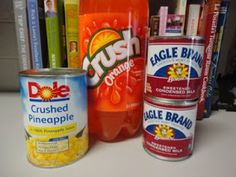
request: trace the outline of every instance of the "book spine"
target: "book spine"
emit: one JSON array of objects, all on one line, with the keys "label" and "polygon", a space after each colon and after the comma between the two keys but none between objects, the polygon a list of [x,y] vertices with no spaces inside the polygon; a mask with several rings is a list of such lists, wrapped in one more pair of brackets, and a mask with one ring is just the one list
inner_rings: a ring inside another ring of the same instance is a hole
[{"label": "book spine", "polygon": [[15,0],[13,1],[14,5],[14,9],[15,23],[17,42],[18,49],[19,63],[19,69],[20,71],[23,70],[31,69],[30,52],[29,44],[28,29],[27,22],[26,5],[25,0]]},{"label": "book spine", "polygon": [[198,34],[200,36],[206,37],[205,36],[206,27],[207,23],[207,19],[209,8],[209,7],[206,2],[205,0],[203,2],[202,0],[200,11],[201,11],[200,14],[198,29],[197,35]]},{"label": "book spine", "polygon": [[65,13],[64,0],[58,0],[58,12],[60,33],[60,37],[61,51],[62,61],[62,65],[63,67],[67,67],[67,58],[66,39],[65,22]]},{"label": "book spine", "polygon": [[40,32],[41,46],[42,54],[43,66],[44,68],[48,67],[48,50],[47,43],[46,28],[45,19],[44,8],[44,4],[42,0],[38,0],[39,17],[40,28]]},{"label": "book spine", "polygon": [[177,5],[176,9],[175,14],[180,15],[185,15],[186,13],[186,8],[187,0],[177,0]]},{"label": "book spine", "polygon": [[217,75],[217,70],[218,62],[220,57],[220,53],[221,47],[224,31],[225,26],[227,18],[227,14],[229,7],[229,1],[222,1],[221,4],[220,10],[217,27],[216,31],[216,35],[214,45],[212,59],[209,75],[209,79],[208,84],[206,96],[205,105],[204,117],[207,118],[211,115],[212,98],[213,96],[216,83]]},{"label": "book spine", "polygon": [[[176,7],[173,9],[169,8],[170,12],[167,17],[167,25],[165,33],[165,36],[182,36],[184,33],[185,20],[186,12],[186,8],[187,0],[175,0],[177,1],[173,1],[172,4],[175,4]],[[172,12],[174,13],[171,13]]]},{"label": "book spine", "polygon": [[58,13],[58,1],[56,0],[44,0],[44,8],[46,24],[47,41],[48,47],[48,51],[49,67],[53,68],[62,67],[61,45],[60,35],[60,31]]},{"label": "book spine", "polygon": [[27,4],[28,20],[28,25],[30,37],[30,42],[32,58],[32,67],[35,69],[43,68],[42,56],[41,45],[40,33],[39,16],[38,5],[37,1],[33,0],[27,0]]},{"label": "book spine", "polygon": [[166,32],[167,21],[168,11],[168,7],[166,6],[161,6],[159,12],[160,21],[159,28],[159,35],[161,36],[165,36]]},{"label": "book spine", "polygon": [[204,55],[204,61],[202,70],[202,74],[200,84],[200,96],[198,104],[197,116],[197,120],[202,120],[203,118],[204,111],[205,107],[205,99],[207,88],[209,71],[210,69],[211,61],[213,50],[213,46],[215,38],[215,34],[217,25],[218,18],[220,6],[220,0],[209,0],[206,5],[208,10],[206,11],[208,11],[206,21],[207,19],[205,30],[205,39],[206,41]]},{"label": "book spine", "polygon": [[189,36],[196,36],[197,34],[199,20],[200,10],[200,5],[198,4],[190,4],[188,10],[187,24],[186,35]]},{"label": "book spine", "polygon": [[151,15],[150,22],[150,36],[158,36],[159,28],[159,17],[157,15],[153,15],[152,17]]},{"label": "book spine", "polygon": [[65,13],[66,29],[66,33],[67,53],[68,63],[68,67],[77,68],[81,67],[80,66],[79,53],[78,46],[79,42],[78,35],[78,27],[79,5],[79,1],[75,0],[65,0]]}]

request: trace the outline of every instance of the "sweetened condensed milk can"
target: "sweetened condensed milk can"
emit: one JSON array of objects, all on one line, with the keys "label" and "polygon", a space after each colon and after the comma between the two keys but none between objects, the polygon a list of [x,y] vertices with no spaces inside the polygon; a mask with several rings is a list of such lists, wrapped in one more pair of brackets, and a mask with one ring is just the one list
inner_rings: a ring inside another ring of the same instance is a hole
[{"label": "sweetened condensed milk can", "polygon": [[191,155],[193,151],[194,137],[196,121],[197,104],[200,93],[200,81],[202,73],[204,46],[204,38],[197,36],[183,36],[175,37],[150,37],[148,44],[148,51],[146,71],[145,93],[143,122],[144,136],[143,145],[145,150],[151,155],[160,159],[174,161],[186,159]]},{"label": "sweetened condensed milk can", "polygon": [[191,155],[193,150],[194,136],[196,120],[196,101],[191,103],[187,102],[177,103],[169,102],[162,102],[153,98],[145,97],[144,106],[144,117],[143,121],[144,133],[144,141],[143,145],[145,150],[150,154],[160,159],[173,161],[182,160],[187,158]]},{"label": "sweetened condensed milk can", "polygon": [[146,95],[151,96],[168,99],[175,100],[193,100],[198,98],[200,93],[200,82],[201,74],[203,63],[204,43],[204,39],[202,37],[190,36],[183,36],[179,37],[154,37],[149,39],[148,48],[148,55],[146,73]]}]

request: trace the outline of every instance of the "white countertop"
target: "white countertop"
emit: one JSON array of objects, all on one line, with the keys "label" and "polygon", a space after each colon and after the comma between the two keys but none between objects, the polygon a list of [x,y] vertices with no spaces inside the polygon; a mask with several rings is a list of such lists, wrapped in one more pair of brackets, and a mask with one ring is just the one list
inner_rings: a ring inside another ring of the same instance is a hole
[{"label": "white countertop", "polygon": [[0,138],[1,142],[0,149],[0,177],[81,177],[168,177],[236,177],[236,113],[222,111],[216,112],[209,118],[197,123],[195,138],[195,148],[191,157],[183,161],[173,162],[163,161],[155,158],[146,153],[142,146],[142,138],[141,134],[131,139],[115,143],[104,143],[94,139],[88,152],[83,158],[72,164],[64,167],[48,169],[39,168],[31,165],[26,158],[24,132],[23,129],[23,120],[21,110],[21,105],[19,93],[0,93]]}]

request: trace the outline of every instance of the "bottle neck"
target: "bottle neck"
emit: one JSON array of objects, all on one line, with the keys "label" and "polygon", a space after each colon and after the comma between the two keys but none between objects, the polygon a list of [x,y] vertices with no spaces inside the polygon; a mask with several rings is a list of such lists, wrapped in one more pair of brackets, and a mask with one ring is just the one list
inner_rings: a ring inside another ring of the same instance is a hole
[{"label": "bottle neck", "polygon": [[98,13],[102,12],[111,13],[118,13],[116,12],[123,13],[121,12],[128,13],[126,12],[139,13],[144,15],[148,14],[148,1],[146,0],[116,0],[118,1],[110,0],[95,0],[97,1],[91,0],[80,0],[80,15],[91,13]]}]

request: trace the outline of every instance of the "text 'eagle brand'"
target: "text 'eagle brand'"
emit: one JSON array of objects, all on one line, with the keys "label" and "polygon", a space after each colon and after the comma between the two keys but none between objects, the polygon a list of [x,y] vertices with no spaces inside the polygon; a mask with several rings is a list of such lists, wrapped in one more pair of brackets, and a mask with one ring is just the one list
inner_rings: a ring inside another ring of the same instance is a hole
[{"label": "text 'eagle brand'", "polygon": [[149,119],[156,119],[163,120],[168,122],[172,122],[173,123],[178,124],[188,129],[190,129],[191,128],[193,123],[192,123],[191,119],[190,119],[186,116],[173,112],[168,111],[166,112],[161,111],[163,110],[154,109],[153,110],[149,110],[144,112],[144,118],[146,122]]},{"label": "text 'eagle brand'", "polygon": [[192,49],[193,48],[181,47],[171,47],[173,48],[168,48],[161,50],[157,53],[154,54],[150,59],[152,66],[156,65],[159,62],[163,60],[177,58],[186,58],[193,61],[198,64],[199,68],[203,67],[202,66],[203,61],[203,57],[199,52]]}]

